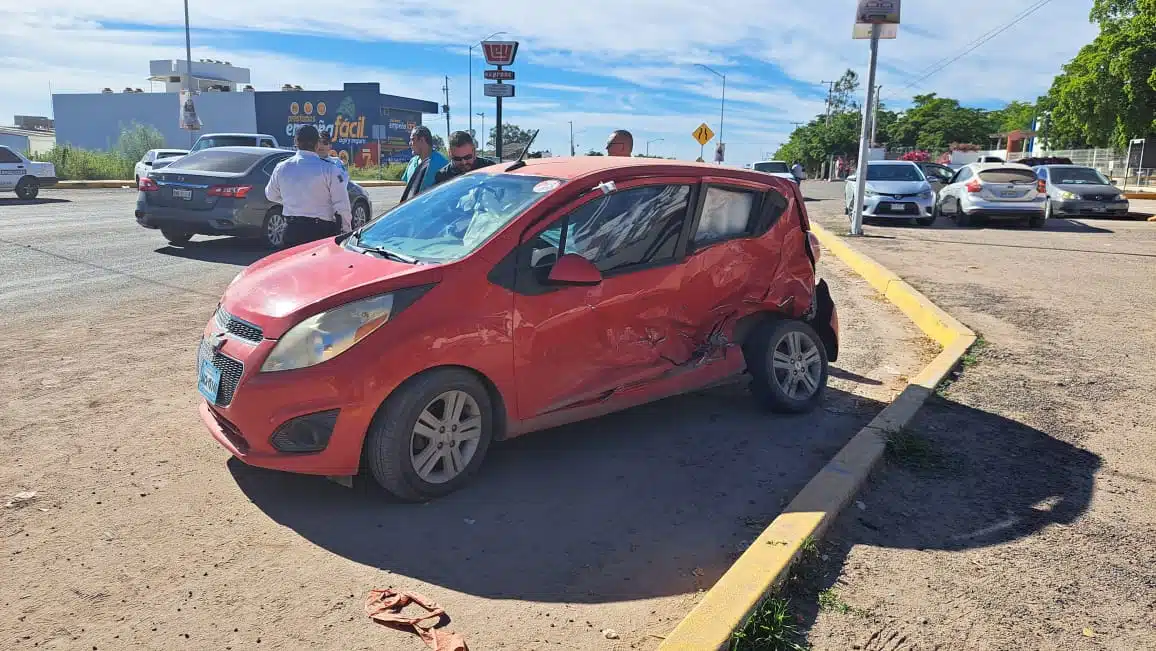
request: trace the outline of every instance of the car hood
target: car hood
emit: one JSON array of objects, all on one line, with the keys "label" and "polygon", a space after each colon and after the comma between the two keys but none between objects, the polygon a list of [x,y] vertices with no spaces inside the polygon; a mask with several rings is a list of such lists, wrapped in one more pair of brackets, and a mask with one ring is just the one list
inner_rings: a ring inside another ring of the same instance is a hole
[{"label": "car hood", "polygon": [[1082,195],[1087,194],[1116,195],[1121,194],[1120,188],[1112,185],[1098,184],[1078,184],[1066,183],[1064,184],[1053,184],[1059,189]]},{"label": "car hood", "polygon": [[915,194],[932,189],[930,185],[925,181],[867,181],[866,188],[880,194]]},{"label": "car hood", "polygon": [[384,259],[377,256],[349,251],[330,239],[293,248],[267,257],[250,266],[225,291],[222,304],[231,314],[260,326],[266,338],[277,338],[305,318],[351,301],[413,286],[438,282],[443,274],[442,267],[433,265],[412,265]]}]

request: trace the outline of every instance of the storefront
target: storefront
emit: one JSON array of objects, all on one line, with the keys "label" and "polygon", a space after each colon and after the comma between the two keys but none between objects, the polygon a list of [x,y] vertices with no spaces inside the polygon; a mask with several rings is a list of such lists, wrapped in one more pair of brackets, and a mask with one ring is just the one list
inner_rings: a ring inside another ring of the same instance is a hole
[{"label": "storefront", "polygon": [[291,143],[297,129],[308,124],[330,135],[333,147],[344,162],[360,167],[382,163],[409,161],[412,156],[409,146],[409,133],[413,127],[422,124],[422,113],[437,114],[439,106],[433,102],[382,94],[378,83],[347,83],[341,91],[295,91],[257,92],[255,99],[257,131],[273,135],[284,144]]}]

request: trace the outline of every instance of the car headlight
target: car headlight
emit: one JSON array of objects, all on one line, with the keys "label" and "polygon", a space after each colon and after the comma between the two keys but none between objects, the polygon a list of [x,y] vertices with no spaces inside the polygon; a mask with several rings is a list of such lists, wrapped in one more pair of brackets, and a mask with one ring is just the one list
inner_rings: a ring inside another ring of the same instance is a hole
[{"label": "car headlight", "polygon": [[262,372],[282,371],[309,367],[335,357],[349,349],[389,320],[394,311],[395,295],[390,293],[355,301],[318,314],[303,320],[283,335],[261,367]]},{"label": "car headlight", "polygon": [[1074,200],[1079,198],[1076,194],[1069,191],[1061,191],[1059,195],[1061,199],[1066,200]]},{"label": "car headlight", "polygon": [[865,188],[864,193],[865,196],[869,197],[874,196],[878,196],[878,192],[870,188]]},{"label": "car headlight", "polygon": [[919,193],[918,196],[921,199],[932,199],[934,196],[934,192],[930,190],[926,190]]}]

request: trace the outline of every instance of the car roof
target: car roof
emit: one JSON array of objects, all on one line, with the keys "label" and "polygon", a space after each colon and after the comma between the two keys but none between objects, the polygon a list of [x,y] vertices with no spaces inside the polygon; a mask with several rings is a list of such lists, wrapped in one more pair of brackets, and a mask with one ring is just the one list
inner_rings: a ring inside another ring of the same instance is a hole
[{"label": "car roof", "polygon": [[277,148],[250,146],[222,146],[203,149],[196,152],[198,154],[206,152],[228,152],[239,153],[262,154],[271,154],[284,153],[288,150]]},{"label": "car roof", "polygon": [[208,137],[224,136],[237,137],[267,137],[272,138],[272,136],[268,134],[251,132],[246,133],[244,132],[218,132],[214,133],[209,133],[203,134],[197,139]]},{"label": "car roof", "polygon": [[786,161],[782,160],[773,160],[767,159],[769,160],[762,160],[754,162],[756,163],[782,163],[786,164]]},{"label": "car roof", "polygon": [[1066,164],[1046,164],[1044,165],[1035,166],[1038,168],[1059,169],[1096,169],[1088,165]]},{"label": "car roof", "polygon": [[[568,180],[610,171],[629,169],[644,173],[683,175],[694,174],[701,176],[724,176],[751,180],[757,182],[764,182],[768,178],[767,174],[737,167],[664,159],[615,157],[601,156],[577,156],[534,159],[524,159],[525,165],[509,173],[533,176],[543,176]],[[503,169],[496,169],[495,173],[501,173]],[[493,166],[500,168],[504,163]]]},{"label": "car roof", "polygon": [[1014,163],[1004,162],[1000,163],[996,162],[977,162],[967,165],[977,170],[997,169],[1020,169],[1030,171],[1033,169],[1026,165],[1019,163]]},{"label": "car roof", "polygon": [[189,150],[185,149],[169,148],[158,148],[150,151],[159,152],[183,152],[187,153]]},{"label": "car roof", "polygon": [[867,165],[916,165],[915,161],[887,160],[869,160]]}]

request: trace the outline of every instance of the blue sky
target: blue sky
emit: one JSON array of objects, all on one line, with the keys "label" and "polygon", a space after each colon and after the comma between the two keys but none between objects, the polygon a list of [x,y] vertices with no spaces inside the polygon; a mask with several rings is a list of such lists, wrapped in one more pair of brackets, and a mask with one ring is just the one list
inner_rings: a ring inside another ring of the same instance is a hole
[{"label": "blue sky", "polygon": [[[270,91],[290,82],[311,89],[339,88],[347,81],[379,81],[384,92],[440,102],[444,76],[449,75],[452,128],[467,127],[468,45],[499,29],[522,43],[515,66],[517,98],[505,101],[505,121],[542,130],[537,145],[564,156],[569,150],[569,123],[573,121],[578,153],[602,146],[611,128],[632,130],[639,153],[650,144],[651,153],[693,159],[700,150],[689,134],[703,121],[719,132],[720,79],[694,64],[702,63],[728,75],[724,133],[730,163],[757,161],[787,138],[794,121],[806,121],[823,110],[825,80],[836,79],[847,67],[866,75],[867,44],[850,38],[855,0],[824,0],[810,4],[777,0],[593,0],[577,4],[512,1],[470,4],[460,0],[347,0],[329,5],[293,0],[190,0],[194,57],[226,60],[251,69],[256,88]],[[970,42],[1039,3],[1035,0],[972,0],[963,16],[958,4],[942,0],[908,0],[898,38],[880,44],[880,81],[886,103],[902,108],[916,92],[937,92],[974,106],[995,107],[1014,99],[1031,100],[1044,91],[1061,66],[1096,34],[1086,17],[1092,0],[1055,0],[932,78],[912,85],[922,70],[965,49]],[[130,0],[40,0],[0,9],[0,124],[15,114],[49,114],[49,92],[95,92],[105,87],[146,87],[148,60],[184,57],[183,15],[178,1],[146,5]],[[483,59],[475,49],[473,114],[485,112],[486,129],[493,125],[494,101],[481,95]],[[425,123],[444,132],[444,116],[428,115]]]}]

